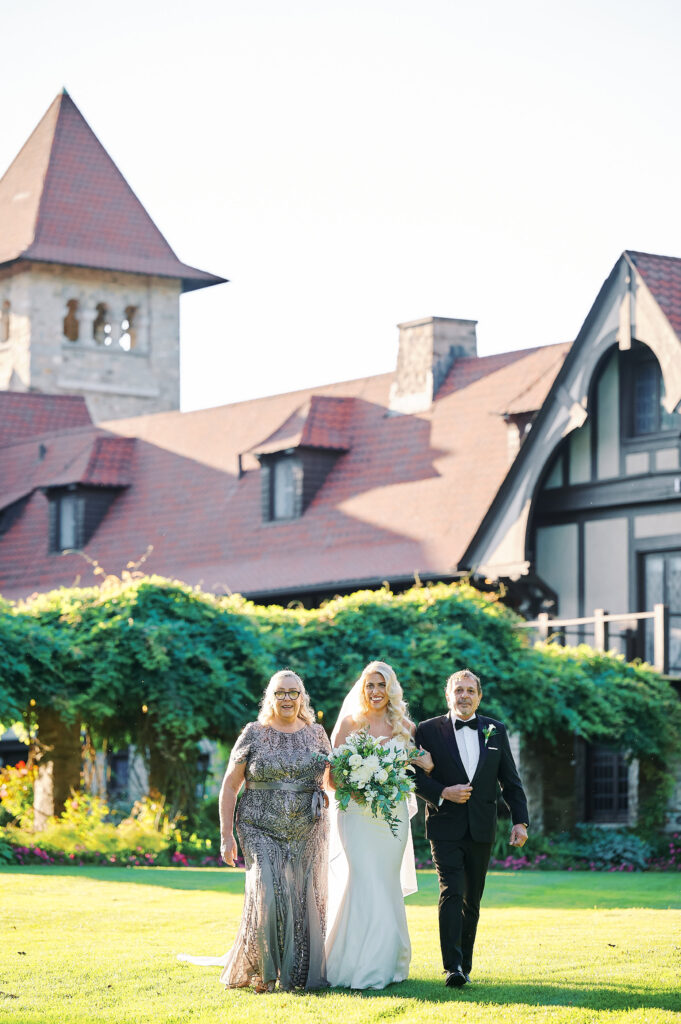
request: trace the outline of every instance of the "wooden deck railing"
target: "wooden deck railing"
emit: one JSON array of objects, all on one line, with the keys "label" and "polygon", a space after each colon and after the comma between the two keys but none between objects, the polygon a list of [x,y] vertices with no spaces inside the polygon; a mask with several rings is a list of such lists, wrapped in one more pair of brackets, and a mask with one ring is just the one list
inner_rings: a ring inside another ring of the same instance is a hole
[{"label": "wooden deck railing", "polygon": [[669,631],[669,617],[668,606],[664,604],[655,604],[652,611],[610,614],[603,609],[595,609],[593,616],[564,619],[552,618],[546,613],[540,613],[536,620],[519,623],[515,628],[526,629],[536,629],[543,639],[548,639],[551,633],[566,627],[592,625],[594,632],[594,649],[605,651],[609,649],[609,626],[610,622],[653,620],[653,665],[657,671],[667,675],[669,668],[669,645],[668,641]]}]

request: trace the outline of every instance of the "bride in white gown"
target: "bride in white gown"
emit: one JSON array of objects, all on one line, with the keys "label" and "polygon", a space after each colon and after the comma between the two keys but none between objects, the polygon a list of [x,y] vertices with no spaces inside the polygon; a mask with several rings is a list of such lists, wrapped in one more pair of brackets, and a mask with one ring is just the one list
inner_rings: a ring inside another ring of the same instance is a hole
[{"label": "bride in white gown", "polygon": [[[408,976],[411,951],[403,897],[417,889],[413,849],[409,819],[416,812],[416,799],[412,796],[399,804],[395,812],[400,824],[395,837],[384,818],[373,816],[369,809],[351,800],[346,812],[335,810],[332,819],[329,878],[328,928],[326,945],[327,977],[330,985],[358,989],[381,989]],[[392,668],[384,662],[375,661],[367,665],[345,700],[332,735],[332,746],[341,746],[350,734],[363,729],[390,748],[413,746],[414,724],[409,721],[401,687]],[[427,751],[414,761],[427,771],[432,770],[432,761]]]}]

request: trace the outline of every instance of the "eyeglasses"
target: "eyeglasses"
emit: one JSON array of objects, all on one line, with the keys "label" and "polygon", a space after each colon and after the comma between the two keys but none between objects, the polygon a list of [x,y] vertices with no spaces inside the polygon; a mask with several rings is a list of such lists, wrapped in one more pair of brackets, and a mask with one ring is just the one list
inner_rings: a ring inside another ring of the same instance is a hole
[{"label": "eyeglasses", "polygon": [[287,698],[291,700],[296,700],[300,695],[300,690],[289,690],[285,691],[275,691],[274,694],[275,700],[282,701]]}]

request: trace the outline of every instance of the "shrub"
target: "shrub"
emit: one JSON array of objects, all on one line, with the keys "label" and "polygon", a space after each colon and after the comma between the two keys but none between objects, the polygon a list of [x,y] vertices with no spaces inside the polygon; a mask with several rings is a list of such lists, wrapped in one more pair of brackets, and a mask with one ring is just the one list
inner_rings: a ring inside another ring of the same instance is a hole
[{"label": "shrub", "polygon": [[635,831],[628,829],[613,829],[595,825],[584,824],[576,826],[574,832],[532,837],[522,853],[511,853],[504,857],[498,854],[491,859],[490,866],[496,869],[584,870],[597,871],[639,871],[651,868],[664,869],[659,865],[675,858],[681,863],[681,841],[667,850],[669,857],[662,857],[656,862],[654,846]]},{"label": "shrub", "polygon": [[37,773],[36,767],[28,768],[25,762],[21,761],[14,766],[5,766],[0,771],[0,824],[14,823],[23,826],[30,827],[33,820],[34,783]]}]

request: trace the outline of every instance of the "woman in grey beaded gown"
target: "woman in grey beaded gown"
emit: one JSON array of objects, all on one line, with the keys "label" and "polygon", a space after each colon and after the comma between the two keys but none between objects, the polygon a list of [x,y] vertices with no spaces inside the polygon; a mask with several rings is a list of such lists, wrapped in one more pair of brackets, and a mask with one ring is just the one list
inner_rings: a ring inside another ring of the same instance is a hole
[{"label": "woman in grey beaded gown", "polygon": [[226,864],[233,864],[237,852],[232,827],[236,797],[243,782],[246,788],[236,814],[236,827],[246,866],[244,907],[236,940],[226,957],[221,979],[228,987],[252,986],[259,991],[272,991],[277,981],[282,989],[323,987],[327,985],[324,949],[327,892],[328,832],[324,786],[327,776],[326,756],[331,748],[322,726],[316,723],[302,680],[288,669],[273,675],[266,689],[258,720],[245,726],[233,749],[220,794],[221,852]]}]

